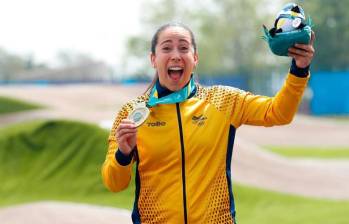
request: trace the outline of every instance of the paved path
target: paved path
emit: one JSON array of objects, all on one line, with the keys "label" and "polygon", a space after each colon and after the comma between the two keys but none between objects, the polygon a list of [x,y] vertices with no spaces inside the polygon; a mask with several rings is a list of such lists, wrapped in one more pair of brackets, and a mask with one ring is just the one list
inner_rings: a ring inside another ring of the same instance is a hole
[{"label": "paved path", "polygon": [[136,86],[104,85],[57,85],[48,87],[44,86],[1,86],[0,91],[0,96],[6,96],[13,97],[45,106],[45,109],[23,113],[18,113],[5,116],[6,117],[0,116],[0,125],[4,124],[20,122],[33,119],[42,118],[65,118],[96,123],[112,119],[121,105],[128,100],[137,96],[145,90],[146,86],[142,85]]},{"label": "paved path", "polygon": [[336,120],[332,118],[327,118],[313,117],[301,115],[297,115],[291,124],[283,126],[275,126],[271,128],[264,128],[246,125],[239,128],[238,133],[240,135],[247,139],[251,139],[255,143],[259,145],[272,145],[305,146],[319,146],[324,147],[328,146],[349,147],[349,119],[345,121]]},{"label": "paved path", "polygon": [[100,206],[74,203],[67,203],[47,201],[43,202],[40,202],[8,207],[6,208],[0,209],[0,223],[3,224],[132,224],[130,211],[126,210]]},{"label": "paved path", "polygon": [[296,195],[309,196],[318,198],[337,199],[344,199],[349,200],[349,160],[323,160],[301,159],[293,159],[287,158],[265,151],[255,144],[247,141],[243,137],[238,137],[235,144],[232,165],[232,171],[233,181],[257,187]]}]

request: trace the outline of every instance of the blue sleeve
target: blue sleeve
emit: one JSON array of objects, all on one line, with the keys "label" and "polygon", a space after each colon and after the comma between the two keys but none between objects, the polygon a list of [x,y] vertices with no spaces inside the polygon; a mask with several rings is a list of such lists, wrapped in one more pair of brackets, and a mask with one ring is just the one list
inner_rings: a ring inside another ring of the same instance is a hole
[{"label": "blue sleeve", "polygon": [[119,149],[118,149],[115,154],[115,158],[118,163],[123,166],[126,166],[130,164],[132,160],[133,156],[133,151],[128,155],[123,154]]},{"label": "blue sleeve", "polygon": [[298,77],[303,78],[307,77],[309,73],[309,70],[310,66],[308,66],[305,68],[301,68],[297,67],[295,60],[296,59],[292,59],[291,67],[290,69],[290,73]]}]

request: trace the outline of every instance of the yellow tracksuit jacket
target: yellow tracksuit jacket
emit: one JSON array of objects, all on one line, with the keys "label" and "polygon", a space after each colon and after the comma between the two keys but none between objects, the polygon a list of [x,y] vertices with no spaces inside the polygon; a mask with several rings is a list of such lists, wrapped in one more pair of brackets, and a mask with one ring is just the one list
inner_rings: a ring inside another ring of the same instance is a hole
[{"label": "yellow tracksuit jacket", "polygon": [[[150,109],[150,114],[146,121],[138,128],[137,139],[137,146],[132,161],[129,165],[121,165],[116,159],[115,154],[118,148],[115,132],[121,120],[127,117],[132,110],[135,101],[129,102],[121,109],[116,118],[109,137],[109,146],[105,161],[102,167],[102,175],[104,183],[109,190],[116,192],[123,190],[128,186],[131,178],[131,165],[136,162],[136,189],[134,206],[132,217],[133,223],[167,223],[171,224],[188,223],[198,224],[207,223],[234,223],[235,209],[231,178],[231,160],[236,129],[243,124],[267,126],[280,125],[290,123],[296,112],[308,80],[308,78],[299,78],[289,73],[286,80],[280,91],[273,97],[259,96],[230,87],[222,86],[215,86],[207,88],[197,85],[195,95],[183,102],[175,104],[160,104]],[[145,94],[136,100],[147,102],[149,96]]]}]

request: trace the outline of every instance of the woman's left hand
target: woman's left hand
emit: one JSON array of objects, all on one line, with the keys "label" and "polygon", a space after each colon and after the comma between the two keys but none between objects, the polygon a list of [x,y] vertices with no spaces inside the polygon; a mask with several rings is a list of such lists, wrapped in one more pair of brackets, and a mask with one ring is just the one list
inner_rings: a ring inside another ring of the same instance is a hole
[{"label": "woman's left hand", "polygon": [[315,51],[313,45],[315,38],[315,34],[312,30],[311,37],[311,39],[309,44],[295,44],[295,46],[291,48],[290,47],[288,52],[289,52],[288,56],[289,56],[295,59],[295,60],[297,67],[301,68],[305,68],[309,66],[310,65],[314,55]]}]

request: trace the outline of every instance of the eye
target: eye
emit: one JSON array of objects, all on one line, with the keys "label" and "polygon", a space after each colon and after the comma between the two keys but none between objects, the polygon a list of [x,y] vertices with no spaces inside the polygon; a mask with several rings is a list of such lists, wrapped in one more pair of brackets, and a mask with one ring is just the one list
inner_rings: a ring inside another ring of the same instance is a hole
[{"label": "eye", "polygon": [[178,49],[182,52],[188,52],[189,48],[190,47],[184,46],[182,46]]},{"label": "eye", "polygon": [[168,46],[164,46],[163,48],[162,46],[162,50],[166,52],[170,51],[172,49]]}]

